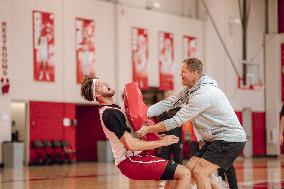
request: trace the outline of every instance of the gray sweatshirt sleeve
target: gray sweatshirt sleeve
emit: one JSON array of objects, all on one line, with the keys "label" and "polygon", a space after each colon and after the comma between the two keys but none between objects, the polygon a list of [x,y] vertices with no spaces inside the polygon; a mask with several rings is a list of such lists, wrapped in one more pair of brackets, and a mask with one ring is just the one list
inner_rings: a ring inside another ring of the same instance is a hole
[{"label": "gray sweatshirt sleeve", "polygon": [[210,103],[206,95],[202,94],[197,94],[195,95],[189,99],[188,103],[182,108],[181,108],[173,118],[165,120],[163,122],[167,130],[167,131],[175,128],[180,126],[186,122],[187,121],[191,120],[200,113],[206,109],[210,106]]},{"label": "gray sweatshirt sleeve", "polygon": [[186,89],[187,88],[183,87],[173,95],[168,98],[157,103],[149,107],[147,113],[147,117],[150,117],[157,116],[163,113],[164,112],[179,106],[183,103],[182,100],[181,100],[184,95]]},{"label": "gray sweatshirt sleeve", "polygon": [[194,133],[198,142],[202,141],[203,139],[198,131],[195,126],[194,124],[193,129]]}]

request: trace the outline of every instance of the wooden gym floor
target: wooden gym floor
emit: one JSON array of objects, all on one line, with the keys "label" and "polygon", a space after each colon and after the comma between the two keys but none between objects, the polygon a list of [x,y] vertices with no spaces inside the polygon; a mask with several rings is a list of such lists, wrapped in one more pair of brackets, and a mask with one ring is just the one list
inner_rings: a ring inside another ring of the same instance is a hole
[{"label": "wooden gym floor", "polygon": [[[0,168],[0,189],[159,189],[159,182],[155,181],[132,181],[120,174],[119,170],[112,163],[97,163],[80,163],[71,165],[41,166],[34,166],[17,169]],[[258,189],[270,188],[277,189],[284,188],[284,157],[280,158],[253,158],[246,159],[242,158],[238,158],[235,163],[239,184],[239,188],[250,189]]]}]

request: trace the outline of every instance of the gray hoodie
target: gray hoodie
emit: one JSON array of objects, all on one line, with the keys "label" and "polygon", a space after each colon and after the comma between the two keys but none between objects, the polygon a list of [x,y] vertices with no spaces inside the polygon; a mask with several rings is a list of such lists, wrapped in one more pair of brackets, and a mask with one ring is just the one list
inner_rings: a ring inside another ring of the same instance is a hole
[{"label": "gray hoodie", "polygon": [[207,76],[203,75],[192,88],[183,87],[172,96],[149,107],[147,114],[148,117],[156,116],[168,110],[178,106],[184,105],[174,117],[163,121],[167,130],[169,130],[180,126],[184,123],[190,120],[194,123],[195,129],[200,135],[198,139],[202,139],[207,141],[220,140],[231,142],[242,142],[246,141],[246,134],[225,94],[217,87],[217,82]]}]

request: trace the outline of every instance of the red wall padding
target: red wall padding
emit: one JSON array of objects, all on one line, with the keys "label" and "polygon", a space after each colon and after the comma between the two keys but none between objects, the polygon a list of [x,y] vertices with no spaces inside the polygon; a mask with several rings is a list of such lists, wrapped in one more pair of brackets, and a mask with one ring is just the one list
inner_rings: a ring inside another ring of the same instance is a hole
[{"label": "red wall padding", "polygon": [[[256,156],[261,156],[266,155],[266,138],[265,119],[265,112],[252,112],[252,127],[253,151],[253,155]],[[242,112],[236,112],[237,117],[238,117],[241,124],[242,124]]]},{"label": "red wall padding", "polygon": [[284,31],[284,1],[282,0],[278,0],[278,31],[279,33],[283,33]]},{"label": "red wall padding", "polygon": [[35,160],[36,156],[35,152],[32,146],[32,142],[37,139],[42,140],[46,139],[51,140],[57,139],[58,140],[68,140],[75,150],[75,128],[71,126],[65,127],[63,125],[63,118],[75,118],[75,110],[76,104],[66,103],[42,102],[35,101],[31,101],[30,104],[30,161]]},{"label": "red wall padding", "polygon": [[97,161],[97,141],[99,140],[103,140],[103,141],[107,140],[104,133],[103,132],[102,127],[100,122],[99,111],[98,106],[79,105],[81,106],[77,106],[76,111],[76,115],[78,122],[78,124],[76,134],[76,139],[77,159],[80,161]]},{"label": "red wall padding", "polygon": [[253,155],[256,156],[261,156],[266,155],[266,138],[265,119],[265,112],[253,112],[252,115],[252,127],[253,133],[252,132],[253,146]]},{"label": "red wall padding", "polygon": [[242,112],[235,112],[241,124],[242,124]]},{"label": "red wall padding", "polygon": [[[239,120],[241,125],[242,125],[243,122],[242,117],[242,112],[235,112]],[[242,156],[243,156],[243,151],[239,154]]]},{"label": "red wall padding", "polygon": [[[71,145],[74,150],[76,150],[76,137],[75,139],[76,133],[76,126],[71,126],[69,127],[64,127],[64,139],[70,142]],[[76,119],[76,104],[69,103],[65,103],[64,106],[64,118]]]}]

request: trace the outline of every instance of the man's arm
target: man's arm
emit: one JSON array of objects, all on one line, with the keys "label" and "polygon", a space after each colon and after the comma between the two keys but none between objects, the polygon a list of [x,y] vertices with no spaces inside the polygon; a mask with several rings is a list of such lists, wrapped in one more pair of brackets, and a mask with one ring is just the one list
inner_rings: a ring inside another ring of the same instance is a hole
[{"label": "man's arm", "polygon": [[163,113],[164,112],[179,106],[183,103],[182,100],[181,100],[185,93],[186,89],[187,88],[183,87],[173,95],[168,98],[157,103],[149,107],[147,113],[147,117],[150,117],[157,116]]},{"label": "man's arm", "polygon": [[158,148],[162,146],[167,146],[178,142],[179,140],[179,138],[173,135],[169,135],[163,136],[159,139],[161,140],[151,141],[145,141],[137,139],[131,136],[131,134],[127,132],[125,132],[123,136],[120,139],[120,140],[124,145],[127,150],[132,151],[140,151],[153,149]]},{"label": "man's arm", "polygon": [[163,122],[159,122],[159,123],[153,125],[147,126],[145,126],[145,125],[141,127],[137,132],[136,130],[136,134],[139,136],[143,136],[147,134],[148,133],[158,133],[167,131],[167,130]]},{"label": "man's arm", "polygon": [[174,117],[170,119],[164,120],[164,121],[154,125],[141,127],[141,129],[137,131],[138,136],[143,136],[148,133],[157,133],[167,131],[175,128],[180,126],[186,122],[192,119],[210,106],[210,103],[205,95],[196,95],[198,96],[191,98],[187,105],[180,109]]},{"label": "man's arm", "polygon": [[163,146],[167,146],[171,144],[179,142],[179,138],[173,135],[171,135],[165,136],[160,138],[160,140],[154,141],[144,141],[137,139],[133,138],[130,133],[130,129],[126,126],[126,120],[123,114],[120,110],[119,110],[108,109],[104,111],[102,118],[105,125],[108,130],[114,133],[117,137],[123,144],[125,148],[132,151],[136,150],[138,151],[143,150],[147,150],[157,148]]}]

